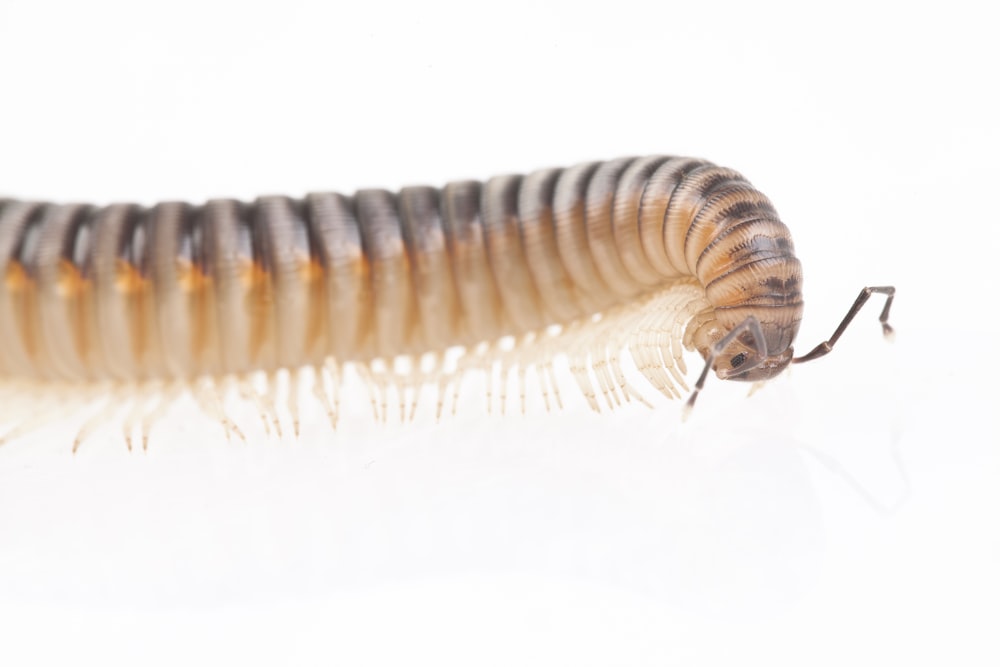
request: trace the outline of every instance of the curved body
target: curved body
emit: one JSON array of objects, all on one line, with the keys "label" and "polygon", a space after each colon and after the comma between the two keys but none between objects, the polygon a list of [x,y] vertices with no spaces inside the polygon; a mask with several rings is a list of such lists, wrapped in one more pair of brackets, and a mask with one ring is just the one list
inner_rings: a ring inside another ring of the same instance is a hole
[{"label": "curved body", "polygon": [[[339,363],[422,355],[581,322],[686,281],[701,286],[708,306],[693,314],[684,340],[707,357],[710,348],[752,314],[759,321],[769,358],[787,358],[802,315],[801,270],[788,232],[769,201],[738,173],[698,159],[656,156],[590,163],[480,181],[452,182],[443,188],[409,187],[397,192],[364,189],[351,196],[323,192],[300,199],[267,196],[250,203],[216,199],[199,206],[169,202],[147,208],[126,203],[103,207],[0,201],[0,379],[82,382],[189,379],[317,365],[330,358]],[[736,367],[736,355],[753,353],[755,342],[740,336],[715,360],[717,372]]]}]

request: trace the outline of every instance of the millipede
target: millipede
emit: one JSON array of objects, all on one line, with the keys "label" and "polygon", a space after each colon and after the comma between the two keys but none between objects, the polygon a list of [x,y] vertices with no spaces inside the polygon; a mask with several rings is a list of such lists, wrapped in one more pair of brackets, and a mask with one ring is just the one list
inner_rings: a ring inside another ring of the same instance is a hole
[{"label": "millipede", "polygon": [[[254,402],[266,429],[280,429],[279,402],[298,426],[299,393],[308,386],[336,427],[344,372],[349,367],[365,380],[376,415],[384,419],[390,390],[398,393],[401,418],[412,415],[422,386],[437,387],[437,415],[468,371],[484,371],[505,402],[508,378],[517,377],[523,410],[526,373],[534,373],[547,406],[561,401],[552,361],[564,356],[584,398],[595,411],[633,400],[648,403],[622,369],[626,357],[655,390],[693,405],[711,369],[720,379],[762,382],[791,365],[825,356],[872,294],[886,296],[879,320],[887,337],[894,287],[864,287],[831,337],[800,357],[792,352],[803,311],[802,272],[789,232],[768,199],[737,172],[694,157],[651,156],[619,159],[431,187],[358,190],[353,196],[318,192],[299,199],[271,195],[248,202],[217,198],[200,205],[177,202],[97,206],[0,199],[0,395],[4,396],[5,441],[26,432],[53,414],[79,409],[88,414],[75,439],[73,450],[111,414],[123,412],[126,442],[138,431],[146,448],[151,428],[185,391],[230,434],[242,434],[224,406],[231,395]],[[699,351],[705,366],[690,389],[685,383],[684,349]]]}]

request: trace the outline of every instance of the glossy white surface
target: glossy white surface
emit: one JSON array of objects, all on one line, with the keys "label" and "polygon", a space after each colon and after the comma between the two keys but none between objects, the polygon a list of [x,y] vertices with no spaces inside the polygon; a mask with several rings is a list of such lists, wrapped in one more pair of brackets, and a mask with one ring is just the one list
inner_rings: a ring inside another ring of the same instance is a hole
[{"label": "glossy white surface", "polygon": [[661,152],[700,155],[742,171],[773,199],[795,238],[805,270],[807,309],[798,347],[804,351],[829,334],[863,284],[896,284],[895,344],[882,342],[871,304],[829,358],[798,368],[746,400],[746,388],[712,381],[687,423],[673,404],[591,415],[565,380],[566,411],[550,415],[535,403],[525,416],[486,417],[472,387],[457,418],[378,425],[359,396],[335,434],[312,414],[298,442],[266,440],[250,418],[247,445],[229,443],[189,405],[179,408],[145,453],[127,454],[116,432],[101,433],[72,457],[69,432],[49,431],[0,447],[0,659],[5,664],[595,664],[766,665],[997,664],[1000,615],[1000,430],[996,425],[996,298],[998,99],[991,71],[1000,58],[989,20],[970,3],[952,3],[947,11],[890,3],[810,8],[619,2],[593,9],[535,3],[336,9],[299,2],[252,6],[209,3],[5,2],[0,7],[0,191],[21,197],[139,201],[430,183],[622,155]]}]

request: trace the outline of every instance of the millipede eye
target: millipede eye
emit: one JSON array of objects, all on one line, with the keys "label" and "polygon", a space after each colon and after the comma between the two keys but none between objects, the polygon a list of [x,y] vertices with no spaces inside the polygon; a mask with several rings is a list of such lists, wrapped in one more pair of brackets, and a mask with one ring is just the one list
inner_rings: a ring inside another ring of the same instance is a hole
[{"label": "millipede eye", "polygon": [[732,357],[730,362],[733,369],[742,366],[746,359],[746,354],[742,352]]}]

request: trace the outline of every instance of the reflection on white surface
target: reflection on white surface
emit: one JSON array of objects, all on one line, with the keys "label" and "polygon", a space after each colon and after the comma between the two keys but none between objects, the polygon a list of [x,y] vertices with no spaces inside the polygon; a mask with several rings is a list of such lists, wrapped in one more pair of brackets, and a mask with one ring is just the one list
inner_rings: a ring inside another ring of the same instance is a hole
[{"label": "reflection on white surface", "polygon": [[[402,660],[410,651],[436,648],[455,659],[478,654],[492,624],[508,628],[522,647],[544,635],[543,649],[600,663],[614,645],[633,659],[676,658],[690,649],[706,660],[726,660],[734,646],[758,651],[769,637],[778,658],[805,657],[824,627],[850,640],[829,650],[846,659],[866,641],[897,657],[920,654],[973,658],[976,634],[997,619],[996,428],[985,429],[986,397],[919,385],[907,368],[892,369],[925,342],[905,337],[890,349],[873,337],[853,343],[839,361],[805,367],[746,400],[743,388],[714,383],[690,420],[682,424],[673,404],[592,416],[575,400],[565,413],[499,417],[461,415],[437,425],[429,418],[405,425],[371,423],[364,400],[336,434],[315,414],[300,441],[226,444],[220,430],[196,417],[172,420],[146,453],[127,453],[114,432],[72,456],[64,443],[19,441],[0,449],[0,611],[8,628],[45,618],[86,645],[116,628],[125,629],[114,649],[120,657],[141,651],[142,641],[167,642],[165,626],[197,635],[204,624],[246,634],[237,654],[265,656],[301,632],[338,638],[334,655]],[[865,385],[840,384],[857,368],[868,367]],[[913,485],[907,501],[895,506],[907,489],[895,456]],[[502,646],[499,655],[516,660],[517,646]],[[167,646],[163,655],[177,657],[182,648]]]}]

